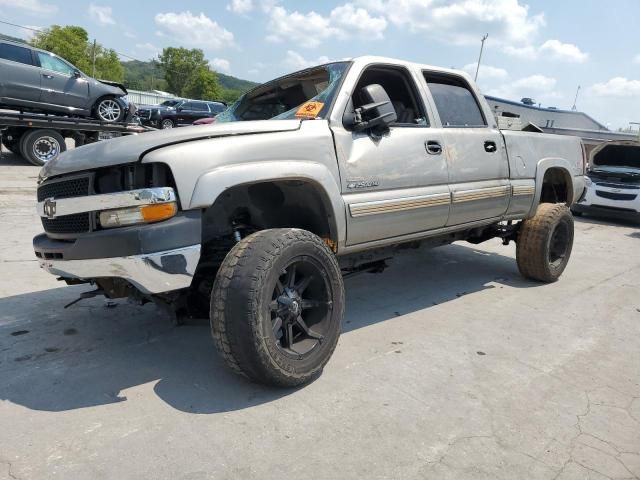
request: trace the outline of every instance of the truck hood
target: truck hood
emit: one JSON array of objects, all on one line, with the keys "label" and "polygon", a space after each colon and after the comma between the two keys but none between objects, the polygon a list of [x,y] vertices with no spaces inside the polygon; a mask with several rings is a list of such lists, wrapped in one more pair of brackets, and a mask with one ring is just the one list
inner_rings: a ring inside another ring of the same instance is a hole
[{"label": "truck hood", "polygon": [[234,135],[246,135],[282,132],[300,129],[301,120],[260,120],[258,121],[243,121],[161,130],[107,140],[94,143],[70,150],[62,154],[58,158],[47,163],[41,170],[39,176],[40,181],[50,177],[78,171],[88,170],[115,165],[138,162],[148,152],[168,145]]}]

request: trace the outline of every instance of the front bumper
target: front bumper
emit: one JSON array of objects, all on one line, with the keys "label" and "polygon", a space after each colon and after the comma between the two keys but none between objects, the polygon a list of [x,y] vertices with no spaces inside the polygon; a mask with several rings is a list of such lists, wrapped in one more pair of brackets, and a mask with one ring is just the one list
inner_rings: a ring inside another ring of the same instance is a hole
[{"label": "front bumper", "polygon": [[85,280],[90,280],[102,278],[120,278],[128,281],[144,294],[156,294],[190,287],[200,256],[200,244],[187,247],[177,249],[146,254],[118,257],[100,258],[77,260],[40,259],[40,267],[52,274],[65,278]]},{"label": "front bumper", "polygon": [[[170,219],[158,222],[104,229],[100,229],[74,234],[72,238],[52,238],[56,235],[40,234],[33,239],[33,246],[41,267],[50,273],[64,278],[88,281],[104,278],[117,278],[126,280],[143,293],[155,294],[189,287],[199,261],[202,223],[200,210],[180,212]],[[122,192],[56,199],[52,196],[38,203],[37,210],[40,215],[55,219],[69,218],[79,214],[145,205],[160,204],[177,200],[172,188],[149,188]]]},{"label": "front bumper", "polygon": [[636,185],[631,185],[605,184],[593,182],[586,186],[584,193],[580,200],[571,207],[573,211],[582,212],[596,212],[604,214],[611,213],[632,216],[640,215],[640,188]]}]

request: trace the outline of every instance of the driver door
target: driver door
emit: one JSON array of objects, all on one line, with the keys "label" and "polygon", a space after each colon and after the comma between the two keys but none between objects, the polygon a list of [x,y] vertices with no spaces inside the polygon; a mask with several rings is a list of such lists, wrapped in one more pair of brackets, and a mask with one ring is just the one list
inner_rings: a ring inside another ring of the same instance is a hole
[{"label": "driver door", "polygon": [[365,85],[378,84],[385,89],[395,107],[398,119],[383,136],[375,137],[366,132],[356,132],[345,129],[343,125],[332,125],[341,175],[341,187],[347,210],[347,247],[379,240],[386,240],[443,227],[448,219],[450,204],[447,164],[443,152],[433,149],[429,152],[429,145],[442,141],[431,127],[426,111],[424,99],[417,87],[413,74],[406,67],[383,65],[372,65],[365,70],[358,81],[346,110],[352,110],[360,105],[359,92]]},{"label": "driver door", "polygon": [[76,76],[77,70],[69,64],[52,54],[44,52],[36,51],[37,57],[40,64],[41,80],[42,91],[41,98],[42,103],[66,107],[72,107],[82,109],[90,109],[91,105],[87,105],[89,94],[89,86],[88,82],[81,74]]}]

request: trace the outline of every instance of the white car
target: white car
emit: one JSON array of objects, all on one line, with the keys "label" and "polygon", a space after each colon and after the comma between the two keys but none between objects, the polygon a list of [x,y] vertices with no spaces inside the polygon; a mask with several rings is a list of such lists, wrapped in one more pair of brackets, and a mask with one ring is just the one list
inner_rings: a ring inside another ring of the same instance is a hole
[{"label": "white car", "polygon": [[595,213],[625,215],[640,218],[640,142],[634,141],[615,141],[602,143],[592,151],[589,158],[589,168],[585,181],[585,192],[578,202],[571,207],[574,214],[579,216],[585,213]]}]

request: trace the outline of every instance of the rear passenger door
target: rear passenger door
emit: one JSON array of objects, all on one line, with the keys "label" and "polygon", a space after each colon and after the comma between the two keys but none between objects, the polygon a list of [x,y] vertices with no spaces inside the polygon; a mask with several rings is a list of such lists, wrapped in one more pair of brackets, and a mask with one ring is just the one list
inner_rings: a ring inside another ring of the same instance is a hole
[{"label": "rear passenger door", "polygon": [[0,42],[0,97],[8,99],[21,100],[32,102],[39,102],[41,93],[41,85],[40,70],[34,63],[32,54],[32,50],[28,48]]},{"label": "rear passenger door", "polygon": [[211,116],[207,104],[203,102],[192,101],[183,103],[178,112],[176,118],[179,125],[191,125],[196,120],[206,117]]},{"label": "rear passenger door", "polygon": [[475,92],[463,76],[438,72],[422,71],[434,106],[437,113],[437,126],[433,129],[442,139],[441,148],[445,155],[450,179],[451,199],[451,208],[447,225],[458,225],[502,216],[507,210],[511,194],[508,161],[501,133],[495,126],[493,118],[486,118],[490,114],[482,109]]}]

